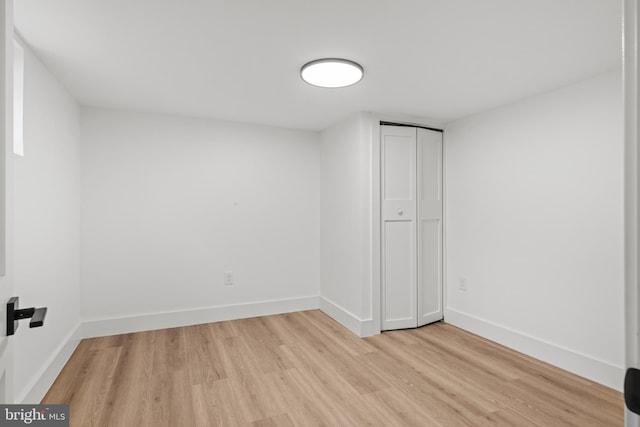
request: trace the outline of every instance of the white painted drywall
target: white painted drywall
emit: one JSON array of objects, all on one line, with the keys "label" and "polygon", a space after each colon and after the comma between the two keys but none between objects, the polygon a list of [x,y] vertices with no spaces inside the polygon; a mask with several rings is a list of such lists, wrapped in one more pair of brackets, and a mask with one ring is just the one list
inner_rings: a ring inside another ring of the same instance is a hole
[{"label": "white painted drywall", "polygon": [[[82,155],[82,295],[83,317],[86,321],[298,298],[319,295],[319,181],[320,147],[317,133],[200,119],[89,108],[83,108],[81,115]],[[234,271],[234,286],[224,286],[224,271]]]},{"label": "white painted drywall", "polygon": [[[321,133],[321,241],[321,277],[320,294],[323,301],[333,306],[334,311],[326,310],[339,320],[341,315],[354,318],[356,322],[371,319],[371,275],[370,259],[371,201],[370,194],[372,185],[371,170],[371,159],[370,114],[362,113],[344,120]],[[350,322],[343,318],[342,323]],[[336,309],[344,313],[335,312]]]},{"label": "white painted drywall", "polygon": [[79,107],[75,101],[33,54],[29,48],[25,46],[24,111],[24,157],[14,156],[15,174],[15,287],[14,292],[20,299],[21,307],[48,306],[48,311],[43,328],[29,329],[28,320],[22,320],[15,336],[15,373],[14,377],[16,401],[21,401],[40,378],[80,324],[80,231],[79,204],[80,190],[79,167]]},{"label": "white painted drywall", "polygon": [[[486,328],[512,333],[585,358],[613,374],[589,372],[589,368],[562,366],[615,387],[620,387],[618,375],[624,365],[623,278],[623,172],[622,97],[620,71],[615,71],[571,86],[449,124],[445,132],[446,160],[447,319],[464,318],[467,326],[476,331]],[[467,292],[458,289],[459,279],[467,278]],[[539,353],[537,357],[553,362],[555,355]],[[506,344],[518,348],[517,340],[504,338]]]}]

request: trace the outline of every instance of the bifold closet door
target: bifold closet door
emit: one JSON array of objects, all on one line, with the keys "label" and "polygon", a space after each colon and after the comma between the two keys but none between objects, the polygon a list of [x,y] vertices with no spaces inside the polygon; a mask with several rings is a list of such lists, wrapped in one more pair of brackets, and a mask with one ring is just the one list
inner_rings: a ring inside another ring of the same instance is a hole
[{"label": "bifold closet door", "polygon": [[417,142],[418,176],[417,180],[418,204],[417,236],[418,276],[418,318],[417,327],[443,319],[442,298],[442,250],[443,246],[442,237],[442,217],[443,213],[442,180],[443,175],[442,132],[417,128]]},{"label": "bifold closet door", "polygon": [[442,319],[442,132],[419,128],[381,125],[381,216],[382,220],[381,239],[382,330],[388,330],[416,327]]},{"label": "bifold closet door", "polygon": [[387,330],[417,327],[417,260],[416,215],[417,211],[416,198],[417,193],[416,184],[417,180],[416,169],[417,164],[416,129],[411,127],[381,126],[381,216],[382,222],[381,239],[382,249],[381,253],[382,265],[382,329]]}]

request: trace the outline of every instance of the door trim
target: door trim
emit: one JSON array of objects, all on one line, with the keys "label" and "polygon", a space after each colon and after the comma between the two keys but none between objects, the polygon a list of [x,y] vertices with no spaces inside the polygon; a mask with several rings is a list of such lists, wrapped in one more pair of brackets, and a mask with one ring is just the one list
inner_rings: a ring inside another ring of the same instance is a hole
[{"label": "door trim", "polygon": [[[638,0],[624,0],[623,22],[624,56],[623,60],[624,108],[624,135],[625,139],[624,174],[625,193],[624,224],[625,235],[624,248],[625,298],[625,367],[640,367],[640,344],[638,340],[639,326],[639,300],[638,267],[640,263],[638,247],[640,238],[638,226],[640,177],[638,173],[639,156],[638,143],[638,78],[638,29],[640,18]],[[640,417],[634,414],[625,408],[625,427],[640,427]]]}]

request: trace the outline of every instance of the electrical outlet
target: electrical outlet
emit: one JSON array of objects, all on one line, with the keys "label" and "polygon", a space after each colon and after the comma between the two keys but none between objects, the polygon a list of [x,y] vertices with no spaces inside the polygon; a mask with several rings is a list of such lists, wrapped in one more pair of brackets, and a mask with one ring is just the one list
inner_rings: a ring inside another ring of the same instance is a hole
[{"label": "electrical outlet", "polygon": [[459,282],[459,289],[462,291],[467,291],[468,287],[467,286],[467,278],[465,277],[460,277]]},{"label": "electrical outlet", "polygon": [[225,271],[224,274],[224,285],[233,285],[233,271]]}]

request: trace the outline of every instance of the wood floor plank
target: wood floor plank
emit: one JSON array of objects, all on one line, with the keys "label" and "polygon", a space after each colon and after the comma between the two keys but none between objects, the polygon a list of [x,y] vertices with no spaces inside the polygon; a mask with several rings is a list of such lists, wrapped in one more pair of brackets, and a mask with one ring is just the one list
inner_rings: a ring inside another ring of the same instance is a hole
[{"label": "wood floor plank", "polygon": [[216,381],[212,383],[204,383],[192,386],[192,403],[196,417],[195,426],[214,426],[235,427],[246,426],[249,422],[244,413],[240,402],[234,398],[234,392],[231,380],[227,378]]},{"label": "wood floor plank", "polygon": [[51,396],[62,401],[69,401],[73,399],[75,394],[78,390],[79,384],[83,382],[87,376],[93,373],[88,369],[91,359],[91,355],[90,351],[93,344],[92,339],[87,339],[81,341],[55,381],[50,388],[43,399],[44,402]]},{"label": "wood floor plank", "polygon": [[[104,422],[90,425],[104,425],[112,427],[135,425],[146,425],[144,416],[152,405],[153,394],[160,393],[160,390],[149,391],[154,370],[153,360],[155,352],[160,350],[155,347],[157,331],[132,334],[126,334],[121,350],[111,386],[105,402],[110,410],[105,413]],[[94,376],[100,376],[100,372],[94,372]],[[76,425],[72,417],[71,424]],[[76,424],[80,427],[84,424]]]},{"label": "wood floor plank", "polygon": [[[388,388],[390,385],[374,370],[362,365],[355,357],[360,353],[354,352],[350,354],[354,357],[347,357],[341,347],[334,345],[334,340],[329,340],[321,327],[305,321],[303,316],[288,319],[292,328],[292,332],[297,338],[298,350],[305,367],[325,366],[329,365],[334,370],[338,372],[354,387],[362,393],[367,393]],[[349,338],[360,340],[353,335]],[[368,354],[369,346],[364,354]]]},{"label": "wood floor plank", "polygon": [[297,367],[286,371],[282,371],[277,374],[273,374],[274,386],[276,391],[286,402],[286,412],[292,421],[294,425],[321,426],[325,426],[336,425],[329,422],[333,415],[325,416],[323,405],[317,405],[310,395],[311,391],[303,389],[301,393],[297,385],[301,382],[296,380],[299,375]]},{"label": "wood floor plank", "polygon": [[370,393],[364,396],[372,406],[375,415],[379,421],[378,425],[393,426],[425,426],[440,427],[445,426],[448,424],[438,422],[427,405],[421,404],[417,404],[413,399],[406,399],[406,397],[400,390],[393,388]]},{"label": "wood floor plank", "polygon": [[[410,368],[401,374],[413,379],[413,386],[426,390],[440,390],[440,395],[448,397],[447,401],[451,402],[452,407],[469,414],[471,417],[478,416],[498,410],[495,396],[490,393],[491,388],[474,380],[472,374],[475,374],[475,370],[469,368],[466,363],[458,364],[454,358],[440,361],[436,359],[434,354],[418,344],[411,344],[400,347],[395,345],[385,348],[385,354],[399,362],[401,366]],[[491,376],[487,380],[494,380]],[[468,368],[465,373],[464,368]],[[463,399],[458,398],[463,395]]]},{"label": "wood floor plank", "polygon": [[250,346],[252,352],[261,356],[255,360],[263,373],[267,373],[295,367],[294,363],[286,357],[281,348],[284,341],[280,339],[270,331],[263,318],[252,318],[250,319],[244,319],[239,322],[238,328],[241,335],[246,338],[247,345]]},{"label": "wood floor plank", "polygon": [[[173,373],[173,372],[185,370],[187,366],[187,345],[185,341],[185,336],[187,328],[172,328],[154,331],[153,335],[154,339],[152,355],[153,374]],[[189,344],[189,351],[193,351],[193,345]]]},{"label": "wood floor plank", "polygon": [[255,422],[251,423],[251,427],[293,427],[294,425],[289,416],[285,413],[286,414],[281,414],[276,416],[265,419],[255,421]]},{"label": "wood floor plank", "polygon": [[[368,425],[370,424],[360,418],[360,414],[357,410],[358,408],[344,401],[341,394],[336,391],[336,387],[328,384],[318,377],[311,369],[306,368],[296,369],[285,371],[286,382],[287,386],[292,389],[307,409],[313,408],[317,414],[314,418],[321,421],[322,425],[337,426],[347,426]],[[309,405],[313,401],[313,406]]]},{"label": "wood floor plank", "polygon": [[513,380],[521,377],[523,372],[516,360],[512,359],[512,353],[501,347],[494,347],[490,345],[468,345],[471,341],[461,341],[456,331],[444,330],[445,325],[439,322],[429,326],[429,328],[421,328],[413,335],[420,341],[415,345],[421,348],[427,347],[430,351],[429,357],[441,360],[450,360],[455,359],[458,363],[454,366],[461,367],[472,367],[488,373],[504,380]]},{"label": "wood floor plank", "polygon": [[329,347],[334,349],[341,354],[349,354],[353,356],[357,356],[361,354],[365,354],[375,350],[367,341],[361,339],[320,311],[309,311],[300,313],[302,319],[310,324],[313,324],[326,342],[330,344]]},{"label": "wood floor plank", "polygon": [[[572,389],[570,385],[557,386],[557,382],[548,377],[532,376],[528,376],[517,380],[520,387],[531,395],[535,396],[542,402],[546,402],[552,400],[559,403],[562,407],[567,408],[561,412],[578,425],[586,426],[615,425],[623,422],[623,417],[621,413],[609,409],[614,400],[607,401],[600,396],[589,393],[585,393],[583,389]],[[581,411],[577,411],[571,408],[571,403],[574,399],[578,399],[585,404]]]},{"label": "wood floor plank", "polygon": [[220,348],[222,340],[215,336],[215,333],[208,324],[190,326],[185,328],[185,340],[191,345],[186,353],[187,361],[187,369],[189,373],[191,384],[195,385],[203,383],[210,383],[227,377],[224,367],[223,354]]},{"label": "wood floor plank", "polygon": [[[94,371],[101,372],[101,376],[87,375],[85,380],[77,383],[77,389],[73,392],[72,397],[74,403],[70,405],[70,416],[78,421],[78,425],[97,425],[104,417],[106,412],[109,410],[104,403],[108,394],[118,361],[121,349],[113,347],[101,350],[93,350],[89,356],[90,362],[83,367],[84,372],[90,372]],[[92,408],[88,412],[86,408]]]},{"label": "wood floor plank", "polygon": [[478,422],[478,426],[506,426],[529,427],[545,427],[544,424],[534,422],[531,420],[524,417],[513,411],[505,410],[499,410],[487,414]]},{"label": "wood floor plank", "polygon": [[[567,421],[568,425],[572,422],[584,425],[594,422],[598,425],[619,425],[622,421],[622,413],[619,409],[620,395],[603,386],[572,374],[540,361],[533,359],[494,343],[443,324],[438,324],[427,330],[420,331],[418,335],[426,338],[426,342],[448,348],[444,355],[449,360],[459,354],[460,362],[457,369],[464,375],[466,366],[472,366],[471,359],[482,369],[475,369],[477,377],[475,382],[479,384],[493,384],[491,390],[498,390],[500,385],[485,375],[499,375],[501,370],[509,371],[508,379],[517,380],[521,389],[528,389],[531,396],[547,395],[545,399],[560,402],[566,407],[570,407],[572,401],[579,400],[585,404],[581,413],[570,414],[571,421]],[[453,334],[459,335],[471,342],[477,342],[483,345],[458,347],[455,340],[443,340]],[[446,366],[443,359],[438,366]]]},{"label": "wood floor plank", "polygon": [[[380,352],[373,352],[361,357],[364,363],[371,367],[383,366],[388,381],[408,399],[417,401],[429,407],[431,415],[439,424],[447,425],[472,426],[477,424],[472,420],[477,416],[469,410],[464,399],[465,395],[458,397],[447,388],[437,384],[427,376],[418,376],[418,371],[414,368],[402,363],[398,363],[391,355]],[[476,398],[472,394],[468,398]]]},{"label": "wood floor plank", "polygon": [[255,421],[251,423],[251,427],[292,427],[295,425],[291,419],[288,414],[281,414],[274,417],[266,418],[261,420]]},{"label": "wood floor plank", "polygon": [[520,427],[589,426],[617,427],[623,425],[623,401],[620,393],[441,322],[418,329],[388,332],[361,340],[319,310],[82,340],[41,403],[66,403],[70,405],[71,426],[199,426],[434,426],[516,426]]}]

